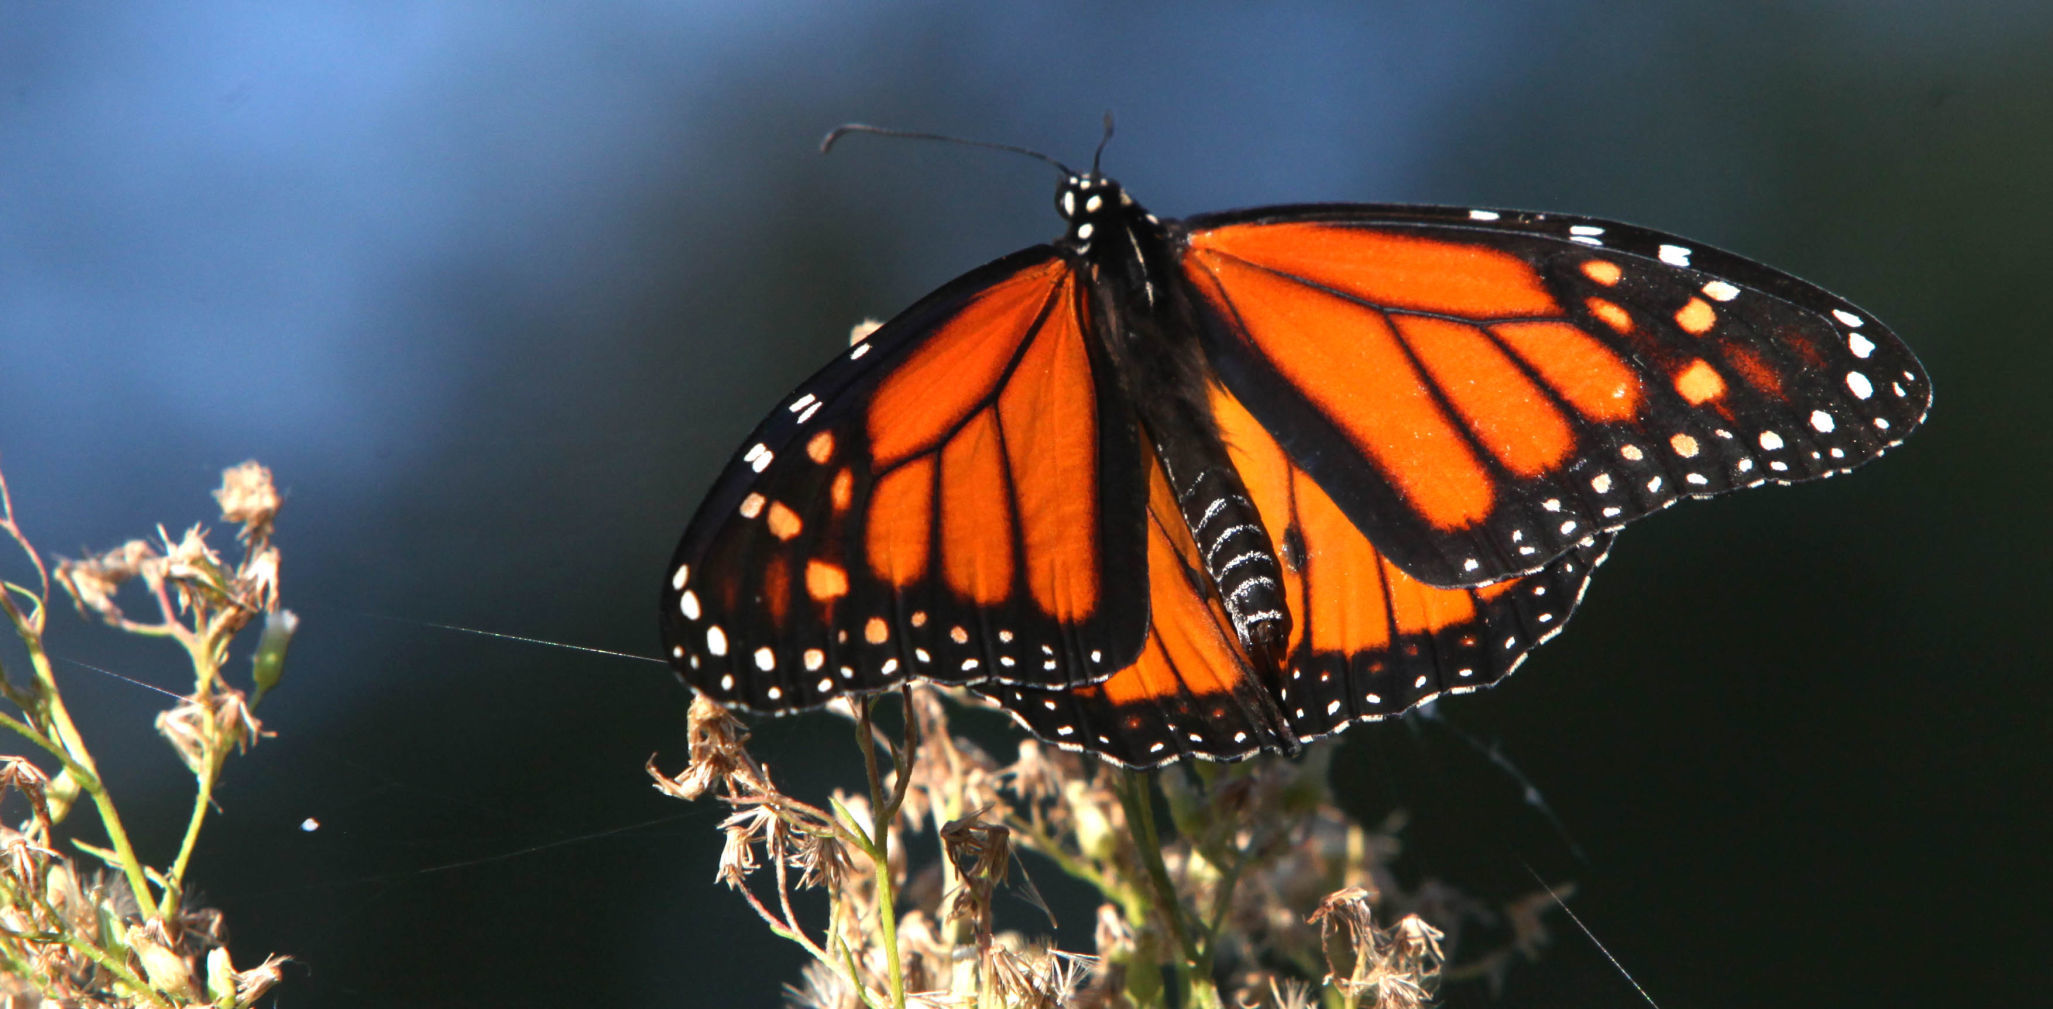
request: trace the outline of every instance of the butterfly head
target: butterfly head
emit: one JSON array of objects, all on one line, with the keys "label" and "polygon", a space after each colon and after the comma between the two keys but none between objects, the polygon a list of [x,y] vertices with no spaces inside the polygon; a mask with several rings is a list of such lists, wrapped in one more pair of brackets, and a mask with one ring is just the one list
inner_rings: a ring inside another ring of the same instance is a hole
[{"label": "butterfly head", "polygon": [[1067,225],[1065,240],[1086,248],[1095,236],[1117,226],[1124,220],[1142,212],[1118,182],[1093,171],[1085,174],[1066,174],[1059,185],[1055,206]]}]

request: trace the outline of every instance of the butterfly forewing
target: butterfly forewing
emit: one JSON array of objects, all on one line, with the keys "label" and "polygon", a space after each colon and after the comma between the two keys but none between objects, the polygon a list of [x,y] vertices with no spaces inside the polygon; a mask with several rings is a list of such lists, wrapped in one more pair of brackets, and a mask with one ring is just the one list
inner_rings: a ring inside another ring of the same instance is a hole
[{"label": "butterfly forewing", "polygon": [[1929,404],[1929,385],[1914,356],[1881,324],[1827,292],[1770,269],[1681,239],[1614,223],[1544,215],[1434,208],[1311,206],[1211,216],[1188,222],[1184,268],[1200,310],[1206,350],[1222,381],[1379,549],[1411,575],[1435,585],[1483,584],[1536,570],[1598,530],[1609,530],[1688,496],[1705,496],[1766,481],[1792,482],[1841,472],[1877,456],[1918,426]]},{"label": "butterfly forewing", "polygon": [[757,430],[717,483],[675,552],[661,612],[667,651],[687,681],[717,699],[767,711],[789,710],[916,677],[956,683],[993,677],[1057,687],[1100,680],[1136,655],[1147,626],[1146,598],[1118,588],[1142,557],[1143,473],[1132,411],[1086,330],[1083,295],[1070,261],[1046,247],[1017,254],[961,278],[882,327],[804,385]]}]

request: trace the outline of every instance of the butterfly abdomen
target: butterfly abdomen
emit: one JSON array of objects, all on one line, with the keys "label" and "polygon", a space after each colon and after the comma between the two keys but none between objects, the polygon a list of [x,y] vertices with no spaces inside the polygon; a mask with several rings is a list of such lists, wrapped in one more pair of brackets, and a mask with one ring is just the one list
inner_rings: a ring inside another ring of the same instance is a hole
[{"label": "butterfly abdomen", "polygon": [[1207,369],[1185,285],[1180,282],[1172,237],[1166,227],[1109,180],[1086,178],[1061,206],[1074,209],[1065,241],[1093,276],[1094,307],[1108,362],[1118,370],[1168,478],[1196,553],[1187,566],[1204,574],[1209,585],[1197,586],[1202,596],[1215,593],[1243,650],[1265,676],[1279,667],[1290,637],[1291,619],[1281,586],[1282,571],[1269,534],[1212,420],[1207,399]]}]

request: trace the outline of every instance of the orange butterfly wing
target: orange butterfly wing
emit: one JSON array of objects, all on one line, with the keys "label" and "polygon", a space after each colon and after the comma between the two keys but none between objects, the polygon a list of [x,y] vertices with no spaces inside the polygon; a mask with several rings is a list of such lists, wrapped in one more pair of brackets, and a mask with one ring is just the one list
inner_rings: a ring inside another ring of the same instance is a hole
[{"label": "orange butterfly wing", "polygon": [[975,688],[1010,711],[1032,732],[1067,748],[1089,750],[1129,766],[1153,766],[1189,756],[1233,760],[1282,747],[1278,734],[1306,742],[1359,722],[1393,716],[1443,693],[1462,693],[1494,684],[1566,624],[1613,535],[1595,532],[1537,572],[1488,586],[1441,588],[1419,582],[1387,559],[1229,391],[1212,388],[1212,414],[1282,563],[1284,595],[1296,618],[1284,666],[1271,682],[1251,667],[1203,574],[1194,545],[1157,466],[1149,543],[1149,586],[1154,621],[1139,660],[1102,683],[1064,691],[1029,686],[986,685]]},{"label": "orange butterfly wing", "polygon": [[1147,623],[1146,597],[1117,590],[1121,576],[1141,564],[1144,493],[1138,433],[1129,405],[1090,333],[1084,290],[1071,261],[1046,246],[1006,258],[957,280],[887,324],[809,381],[749,439],[693,519],[673,559],[661,609],[666,650],[693,685],[718,700],[770,712],[812,706],[849,691],[873,690],[911,676],[955,683],[992,677],[1058,686],[1100,680],[1137,654]]},{"label": "orange butterfly wing", "polygon": [[1136,660],[1101,683],[1068,690],[1053,690],[1026,684],[984,683],[973,688],[1009,710],[1034,733],[1065,748],[1095,752],[1128,766],[1151,766],[1194,753],[1213,759],[1236,759],[1265,748],[1282,749],[1278,736],[1284,731],[1263,681],[1238,643],[1205,570],[1162,467],[1151,452],[1146,454],[1150,485],[1146,572],[1152,618],[1148,635]]},{"label": "orange butterfly wing", "polygon": [[1900,442],[1923,419],[1931,392],[1916,358],[1881,324],[1808,284],[1731,255],[1630,226],[1533,214],[1401,207],[1298,207],[1192,219],[1185,235],[1184,274],[1196,294],[1207,355],[1223,382],[1358,528],[1374,531],[1377,547],[1410,575],[1436,585],[1484,584],[1536,570],[1598,530],[1611,530],[1686,496],[1705,496],[1770,480],[1790,482],[1843,472]]}]

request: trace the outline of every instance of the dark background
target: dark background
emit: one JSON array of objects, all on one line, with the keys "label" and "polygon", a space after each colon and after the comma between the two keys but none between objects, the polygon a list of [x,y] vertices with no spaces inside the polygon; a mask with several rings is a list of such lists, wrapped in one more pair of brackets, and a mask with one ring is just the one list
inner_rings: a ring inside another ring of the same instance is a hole
[{"label": "dark background", "polygon": [[[685,693],[660,666],[435,631],[427,620],[654,655],[656,592],[677,533],[735,443],[865,315],[886,316],[960,271],[1057,233],[1049,171],[1022,158],[870,140],[819,158],[817,137],[849,118],[1003,140],[1085,160],[1106,107],[1120,116],[1106,168],[1164,215],[1304,200],[1436,202],[1570,211],[1638,222],[1739,251],[1838,290],[1893,325],[1924,357],[1938,394],[1929,427],[1881,464],[1843,479],[1686,506],[1626,533],[1571,631],[1501,688],[1437,710],[1517,762],[1589,857],[1579,864],[1509,778],[1433,724],[1356,728],[1336,762],[1351,804],[1371,818],[1402,802],[1415,819],[1409,866],[1496,899],[1532,888],[1519,860],[1578,884],[1581,916],[1664,1006],[1982,1004],[2045,987],[2047,698],[2048,319],[2053,317],[2053,9],[2041,4],[1410,5],[1398,7],[1000,5],[480,4],[8,4],[0,8],[0,454],[21,516],[44,549],[73,555],[209,517],[219,469],[254,456],[290,491],[281,527],[287,601],[306,618],[284,685],[261,713],[278,736],[232,764],[194,871],[201,898],[227,910],[243,962],[275,949],[297,957],[278,1005],[771,1005],[799,962],[713,880],[719,809],[664,800],[647,787],[642,762],[682,763]],[[190,785],[149,725],[161,697],[67,664],[59,673],[149,854],[168,858]],[[1540,964],[1514,971],[1503,1004],[1639,1005],[1590,944],[1565,932]],[[769,725],[758,749],[800,791],[851,778],[840,725],[819,715]],[[123,640],[61,611],[54,652],[178,690],[185,679],[171,648]]]}]

